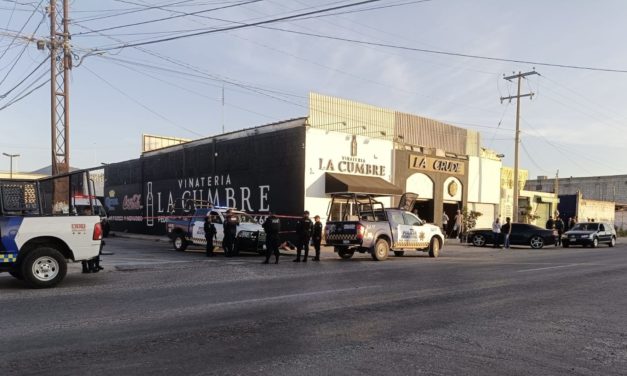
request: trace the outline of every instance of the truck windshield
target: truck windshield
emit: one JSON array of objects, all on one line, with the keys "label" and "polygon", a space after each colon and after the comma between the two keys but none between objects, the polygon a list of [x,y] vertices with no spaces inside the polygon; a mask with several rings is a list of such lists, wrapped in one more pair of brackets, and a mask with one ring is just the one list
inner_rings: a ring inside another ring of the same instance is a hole
[{"label": "truck windshield", "polygon": [[386,220],[386,214],[384,210],[383,204],[369,197],[365,197],[349,195],[334,196],[329,209],[328,218],[329,221],[358,221],[362,220],[367,221],[381,221]]}]

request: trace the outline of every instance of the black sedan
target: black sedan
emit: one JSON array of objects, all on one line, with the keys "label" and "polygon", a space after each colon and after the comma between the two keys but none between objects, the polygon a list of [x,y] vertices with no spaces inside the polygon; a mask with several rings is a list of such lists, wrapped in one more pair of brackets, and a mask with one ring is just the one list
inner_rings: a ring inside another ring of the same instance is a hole
[{"label": "black sedan", "polygon": [[568,247],[572,245],[581,245],[585,247],[590,247],[595,248],[600,244],[606,243],[610,247],[614,247],[616,243],[616,232],[613,225],[609,223],[601,223],[591,222],[589,223],[578,223],[570,230],[563,234],[562,239],[563,247]]},{"label": "black sedan", "polygon": [[[535,249],[543,248],[546,245],[555,245],[555,238],[552,230],[548,230],[531,224],[513,223],[510,238],[510,245],[517,245],[530,246]],[[473,229],[468,232],[467,241],[477,247],[485,246],[489,244],[493,245],[494,243],[493,233],[491,229]],[[499,244],[504,245],[504,234],[500,233]]]}]

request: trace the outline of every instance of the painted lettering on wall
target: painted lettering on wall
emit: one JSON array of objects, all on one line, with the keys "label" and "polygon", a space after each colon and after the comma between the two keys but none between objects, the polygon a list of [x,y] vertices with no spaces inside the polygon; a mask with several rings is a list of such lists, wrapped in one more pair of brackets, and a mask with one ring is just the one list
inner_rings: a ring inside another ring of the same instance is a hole
[{"label": "painted lettering on wall", "polygon": [[445,159],[434,158],[420,155],[410,155],[409,160],[409,165],[410,169],[425,170],[427,171],[442,172],[459,175],[464,175],[464,163],[460,161],[456,161]]},{"label": "painted lettering on wall", "polygon": [[141,195],[139,194],[135,194],[130,197],[127,195],[124,196],[123,203],[123,210],[139,210],[142,208],[141,203]]},{"label": "painted lettering on wall", "polygon": [[349,174],[381,176],[385,176],[386,172],[386,166],[367,163],[363,158],[351,157],[346,156],[338,160],[319,158],[319,170],[327,172],[339,172]]}]

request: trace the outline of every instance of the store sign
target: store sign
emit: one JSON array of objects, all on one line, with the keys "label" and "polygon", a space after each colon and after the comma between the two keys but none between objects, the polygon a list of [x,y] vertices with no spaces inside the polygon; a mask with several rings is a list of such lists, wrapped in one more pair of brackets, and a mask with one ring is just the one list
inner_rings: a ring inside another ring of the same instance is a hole
[{"label": "store sign", "polygon": [[450,160],[417,155],[410,155],[409,160],[409,168],[413,169],[426,171],[441,172],[460,175],[464,175],[464,166],[463,162]]},{"label": "store sign", "polygon": [[350,145],[350,156],[342,156],[339,158],[318,158],[318,170],[326,172],[336,172],[359,175],[380,176],[386,176],[386,166],[377,164],[367,163],[364,158],[357,157],[358,153],[358,146],[356,136],[353,134]]}]

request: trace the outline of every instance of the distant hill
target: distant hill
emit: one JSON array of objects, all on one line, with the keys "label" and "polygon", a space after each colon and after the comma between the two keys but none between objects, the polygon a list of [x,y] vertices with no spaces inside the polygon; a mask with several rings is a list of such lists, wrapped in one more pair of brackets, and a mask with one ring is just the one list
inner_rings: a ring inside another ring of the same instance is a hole
[{"label": "distant hill", "polygon": [[[51,175],[52,173],[52,166],[50,165],[34,171],[33,171],[30,173],[36,174],[47,175]],[[70,166],[70,171],[74,171],[79,170],[79,168],[71,167]]]}]

